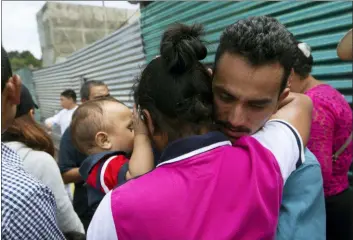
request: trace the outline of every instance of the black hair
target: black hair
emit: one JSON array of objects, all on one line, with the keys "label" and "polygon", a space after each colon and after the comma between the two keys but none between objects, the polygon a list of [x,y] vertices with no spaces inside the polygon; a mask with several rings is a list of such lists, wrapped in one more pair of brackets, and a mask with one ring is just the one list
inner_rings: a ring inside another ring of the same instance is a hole
[{"label": "black hair", "polygon": [[86,238],[85,234],[77,232],[71,231],[73,232],[68,232],[64,233],[64,236],[66,240],[85,240]]},{"label": "black hair", "polygon": [[2,45],[1,47],[1,91],[3,91],[8,81],[12,76],[12,70],[9,58],[7,53],[3,47]]},{"label": "black hair", "polygon": [[85,81],[82,86],[80,90],[81,101],[82,100],[89,100],[90,92],[91,87],[96,86],[107,86],[104,82],[100,81],[92,80],[88,81]]},{"label": "black hair", "polygon": [[267,16],[257,16],[240,20],[226,28],[221,35],[220,42],[216,53],[214,71],[217,72],[217,64],[223,53],[238,54],[246,58],[249,63],[255,66],[260,66],[266,64],[274,63],[278,62],[284,69],[284,73],[280,89],[280,94],[286,88],[289,75],[293,66],[294,60],[293,56],[295,51],[295,47],[289,31],[279,22],[274,18]]},{"label": "black hair", "polygon": [[[304,79],[308,77],[312,70],[312,67],[314,62],[313,57],[311,53],[311,49],[309,45],[305,43],[299,41],[295,41],[296,51],[295,55],[295,59],[293,67],[294,71],[299,75],[301,79]],[[306,49],[306,51],[311,54],[307,57],[304,53],[299,47],[299,43],[300,44]]]},{"label": "black hair", "polygon": [[203,26],[197,24],[190,26],[179,24],[173,24],[163,34],[160,46],[160,56],[152,60],[145,68],[134,86],[134,98],[135,102],[142,109],[148,110],[154,123],[155,131],[160,132],[167,133],[169,141],[175,140],[187,134],[199,134],[203,128],[211,125],[212,121],[212,79],[210,74],[202,63],[199,61],[205,58],[207,54],[207,50],[200,38],[203,33]]},{"label": "black hair", "polygon": [[76,95],[75,91],[71,89],[68,89],[66,90],[61,93],[61,96],[68,98],[71,98],[75,103],[76,101]]}]

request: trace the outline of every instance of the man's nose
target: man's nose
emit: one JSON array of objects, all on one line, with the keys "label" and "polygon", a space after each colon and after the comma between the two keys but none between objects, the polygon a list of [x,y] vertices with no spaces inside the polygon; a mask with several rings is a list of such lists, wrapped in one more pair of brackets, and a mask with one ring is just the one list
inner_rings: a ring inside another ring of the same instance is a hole
[{"label": "man's nose", "polygon": [[246,125],[247,118],[246,117],[246,112],[244,108],[241,104],[236,104],[232,109],[229,115],[228,121],[231,125],[235,127],[238,126],[242,126]]}]

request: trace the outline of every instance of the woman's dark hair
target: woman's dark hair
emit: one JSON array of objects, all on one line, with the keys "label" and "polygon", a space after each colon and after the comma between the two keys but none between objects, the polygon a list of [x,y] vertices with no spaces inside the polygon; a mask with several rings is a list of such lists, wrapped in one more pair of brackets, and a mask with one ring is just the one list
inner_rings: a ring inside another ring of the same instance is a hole
[{"label": "woman's dark hair", "polygon": [[61,96],[68,98],[71,98],[75,103],[76,101],[76,97],[77,99],[75,91],[71,89],[68,89],[64,91],[61,93]]},{"label": "woman's dark hair", "polygon": [[134,98],[135,102],[142,109],[148,110],[154,123],[155,131],[161,133],[167,133],[169,141],[175,140],[187,134],[200,134],[201,129],[210,126],[212,122],[212,79],[210,74],[205,67],[200,61],[205,58],[207,54],[207,50],[200,37],[203,33],[203,27],[200,25],[187,26],[182,24],[174,24],[165,31],[162,37],[160,48],[160,56],[151,61],[146,67],[137,81],[134,87]]},{"label": "woman's dark hair", "polygon": [[27,146],[35,150],[47,152],[49,154],[54,157],[55,151],[54,145],[50,137],[41,127],[29,114],[25,114],[20,117],[16,118],[13,123],[8,129],[2,136],[2,141],[7,142],[16,141],[24,143]]},{"label": "woman's dark hair", "polygon": [[[304,79],[308,77],[312,70],[313,62],[313,57],[311,53],[311,49],[309,45],[305,43],[298,41],[295,42],[296,46],[295,59],[293,67],[294,71],[299,75],[301,79]],[[308,56],[304,55],[304,51],[311,54]],[[304,50],[302,49],[300,48],[304,48]],[[300,47],[298,46],[301,45]]]}]

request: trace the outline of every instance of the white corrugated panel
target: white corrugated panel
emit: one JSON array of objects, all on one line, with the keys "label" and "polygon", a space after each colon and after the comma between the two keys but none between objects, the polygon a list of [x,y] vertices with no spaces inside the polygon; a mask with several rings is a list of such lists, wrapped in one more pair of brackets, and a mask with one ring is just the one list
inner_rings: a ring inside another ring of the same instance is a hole
[{"label": "white corrugated panel", "polygon": [[75,90],[79,99],[79,90],[81,86],[81,80],[83,77],[89,80],[99,80],[105,82],[108,86],[112,96],[122,101],[131,107],[133,102],[131,94],[131,88],[135,79],[140,73],[145,61],[141,36],[140,23],[137,21],[122,28],[101,40],[96,42],[91,45],[76,52],[69,56],[65,62],[54,65],[50,67],[38,70],[33,73],[33,78],[38,99],[41,110],[42,119],[52,116],[56,110],[60,110],[60,93],[66,89],[70,88]]}]

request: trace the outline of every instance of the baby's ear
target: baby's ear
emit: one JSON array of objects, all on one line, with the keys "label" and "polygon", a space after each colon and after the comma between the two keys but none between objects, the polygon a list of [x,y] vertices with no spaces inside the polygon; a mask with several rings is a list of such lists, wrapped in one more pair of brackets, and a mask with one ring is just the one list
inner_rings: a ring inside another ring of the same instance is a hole
[{"label": "baby's ear", "polygon": [[105,132],[98,132],[95,137],[95,142],[98,147],[106,150],[110,150],[112,148],[112,144],[110,140],[109,139],[108,134]]},{"label": "baby's ear", "polygon": [[146,124],[150,134],[152,136],[154,135],[154,131],[155,129],[153,121],[150,114],[148,110],[144,109],[143,111],[142,109],[142,114],[144,118],[144,120]]}]

